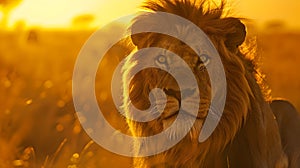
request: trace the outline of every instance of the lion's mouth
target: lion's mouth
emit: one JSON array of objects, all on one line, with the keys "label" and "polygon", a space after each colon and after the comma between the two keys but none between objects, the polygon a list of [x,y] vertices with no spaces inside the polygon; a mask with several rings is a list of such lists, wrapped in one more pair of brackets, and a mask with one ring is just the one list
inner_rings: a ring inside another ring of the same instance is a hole
[{"label": "lion's mouth", "polygon": [[187,96],[183,98],[180,95],[180,91],[175,89],[165,88],[163,89],[167,96],[167,104],[163,113],[162,118],[164,120],[171,120],[177,117],[179,113],[179,112],[187,116],[195,118],[204,120],[206,117],[208,113],[208,111],[209,99],[203,98],[202,97],[201,101],[197,100],[197,98],[194,94],[195,91],[191,89],[184,89],[190,91],[188,94],[186,90],[185,93],[190,96]]},{"label": "lion's mouth", "polygon": [[[196,112],[191,110],[192,109],[186,108],[181,108],[180,103],[181,105],[181,101],[179,100],[175,100],[178,101],[175,106],[175,108],[173,105],[169,106],[163,114],[161,118],[163,120],[170,120],[176,118],[180,112],[186,116],[198,119],[199,120],[204,120],[207,116],[209,109],[209,104],[205,101],[204,100],[201,104],[200,102],[199,108]],[[190,102],[190,106],[194,106],[199,102]],[[173,103],[167,102],[171,104]]]},{"label": "lion's mouth", "polygon": [[[190,93],[191,96],[187,96],[182,99],[180,95],[180,91],[178,91],[174,89],[164,89],[165,92],[167,96],[167,101],[164,108],[162,105],[161,101],[159,99],[157,105],[158,109],[164,109],[160,116],[160,120],[163,131],[169,128],[174,124],[176,128],[177,131],[173,133],[174,135],[180,134],[184,132],[189,132],[190,128],[192,127],[196,127],[191,130],[197,130],[198,133],[201,128],[203,123],[208,113],[208,104],[209,106],[208,100],[204,99],[200,101],[196,99],[198,98],[194,96],[193,97],[193,92]],[[194,136],[197,134],[193,135]]]},{"label": "lion's mouth", "polygon": [[177,111],[173,114],[172,114],[162,117],[162,120],[170,120],[176,118],[179,112],[180,111]]}]

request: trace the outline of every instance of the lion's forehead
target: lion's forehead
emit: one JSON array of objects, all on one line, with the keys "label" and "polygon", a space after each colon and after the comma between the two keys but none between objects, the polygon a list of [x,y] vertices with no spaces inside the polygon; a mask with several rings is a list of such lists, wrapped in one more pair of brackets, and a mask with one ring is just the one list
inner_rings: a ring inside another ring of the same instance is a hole
[{"label": "lion's forehead", "polygon": [[197,54],[200,54],[200,52],[207,49],[207,41],[208,39],[207,34],[204,33],[201,28],[197,26],[187,25],[175,25],[176,29],[175,34],[177,37],[176,39],[180,39],[184,41],[189,47],[194,49]]}]

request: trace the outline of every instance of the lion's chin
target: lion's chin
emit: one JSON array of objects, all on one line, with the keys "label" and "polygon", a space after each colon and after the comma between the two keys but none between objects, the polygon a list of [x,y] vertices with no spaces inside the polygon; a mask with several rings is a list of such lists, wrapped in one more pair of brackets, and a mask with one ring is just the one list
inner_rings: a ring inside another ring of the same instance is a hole
[{"label": "lion's chin", "polygon": [[200,167],[198,162],[197,159],[198,155],[192,155],[192,153],[201,153],[200,147],[197,136],[194,136],[193,141],[190,136],[186,136],[183,140],[170,149],[162,153],[158,154],[154,156],[147,157],[144,161],[145,168],[165,168],[182,167],[191,168],[196,167]]},{"label": "lion's chin", "polygon": [[[201,129],[205,119],[190,115],[185,113],[179,117],[178,114],[166,117],[156,121],[156,124],[162,126],[164,131],[171,127],[175,127],[175,129],[167,134],[167,140],[160,142],[162,144],[155,144],[154,148],[158,146],[165,145],[168,141],[172,141],[180,139],[180,141],[174,146],[168,150],[162,153],[152,156],[144,158],[142,165],[146,168],[160,168],[183,167],[199,167],[198,164],[200,164],[196,161],[198,155],[192,155],[191,152],[193,153],[194,151],[198,153],[200,151],[200,145],[199,141],[198,141]],[[181,157],[182,153],[185,153],[184,157]],[[177,121],[177,124],[174,124],[175,120]]]},{"label": "lion's chin", "polygon": [[[171,127],[175,127],[174,131],[170,132],[169,138],[170,140],[174,140],[175,137],[181,137],[188,138],[193,141],[197,142],[204,120],[203,118],[198,118],[194,116],[187,114],[185,114],[180,117],[177,116],[179,115],[175,115],[164,119],[162,119],[161,123],[162,121],[163,130],[165,130]],[[175,120],[177,120],[178,124],[174,125]]]}]

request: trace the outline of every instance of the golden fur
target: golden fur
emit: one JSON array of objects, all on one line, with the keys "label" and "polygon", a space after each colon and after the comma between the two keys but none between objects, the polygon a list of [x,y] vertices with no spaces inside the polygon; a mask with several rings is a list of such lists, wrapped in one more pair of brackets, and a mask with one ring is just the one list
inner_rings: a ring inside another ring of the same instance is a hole
[{"label": "golden fur", "polygon": [[[227,84],[227,96],[225,108],[223,115],[219,124],[209,139],[202,143],[198,143],[198,136],[207,113],[211,98],[210,82],[206,69],[197,69],[195,64],[200,64],[196,54],[185,44],[174,38],[164,35],[152,33],[143,33],[131,36],[132,42],[140,49],[154,46],[164,48],[173,52],[182,57],[192,69],[198,82],[201,95],[201,102],[197,119],[189,133],[185,138],[170,150],[154,156],[142,158],[134,158],[134,167],[187,167],[220,168],[224,167],[237,168],[270,167],[282,168],[287,167],[286,159],[282,150],[278,127],[268,104],[265,100],[263,86],[259,84],[258,79],[260,75],[254,59],[249,58],[246,53],[242,53],[239,46],[244,42],[246,34],[245,27],[238,18],[228,17],[224,17],[224,3],[215,8],[208,7],[208,3],[204,1],[172,0],[160,0],[158,1],[149,1],[145,3],[144,8],[151,11],[157,11],[166,12],[178,15],[189,20],[202,29],[209,37],[218,51],[225,69]],[[124,66],[124,71],[123,82],[130,85],[129,89],[124,91],[124,107],[127,112],[131,110],[125,107],[130,102],[134,104],[138,109],[144,110],[150,107],[150,102],[148,96],[151,89],[158,87],[166,90],[167,97],[167,105],[162,116],[155,120],[145,123],[141,123],[128,120],[129,127],[134,136],[149,136],[159,133],[167,128],[174,120],[176,116],[169,119],[163,118],[170,112],[178,111],[180,102],[179,89],[174,79],[167,73],[161,70],[150,68],[144,70],[140,72],[130,81],[125,76],[140,62],[129,57]],[[147,15],[143,15],[136,18],[132,26],[133,29],[140,24],[147,24]],[[148,25],[161,24],[167,25],[167,20],[161,23],[151,23],[151,17]],[[178,130],[183,131],[186,129],[183,124]],[[170,137],[177,136],[175,132]],[[142,58],[147,60],[147,55]],[[172,32],[172,25],[169,25]],[[139,150],[137,145],[135,150]]]}]

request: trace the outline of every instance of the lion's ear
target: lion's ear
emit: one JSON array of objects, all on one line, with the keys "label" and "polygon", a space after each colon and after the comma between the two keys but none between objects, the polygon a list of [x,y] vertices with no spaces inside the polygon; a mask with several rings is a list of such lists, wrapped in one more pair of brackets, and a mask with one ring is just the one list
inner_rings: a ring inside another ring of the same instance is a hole
[{"label": "lion's ear", "polygon": [[[145,43],[147,43],[149,39],[152,36],[156,34],[156,35],[159,33],[154,33],[152,32],[157,32],[161,30],[169,30],[170,24],[169,26],[166,22],[168,21],[166,17],[163,15],[150,13],[146,13],[137,17],[133,23],[130,29],[132,36],[131,34],[131,39],[134,45],[135,45],[139,48],[140,48],[144,47]],[[136,33],[138,32],[144,32],[142,33]]]},{"label": "lion's ear", "polygon": [[234,18],[228,18],[224,19],[226,20],[228,26],[230,26],[230,29],[227,30],[232,30],[227,33],[225,39],[226,37],[225,44],[226,46],[231,49],[234,49],[241,45],[245,40],[246,36],[246,28],[244,24],[238,19]]}]

